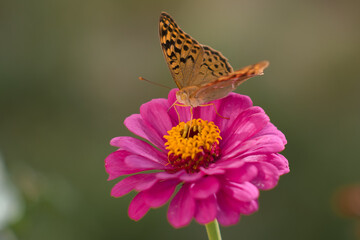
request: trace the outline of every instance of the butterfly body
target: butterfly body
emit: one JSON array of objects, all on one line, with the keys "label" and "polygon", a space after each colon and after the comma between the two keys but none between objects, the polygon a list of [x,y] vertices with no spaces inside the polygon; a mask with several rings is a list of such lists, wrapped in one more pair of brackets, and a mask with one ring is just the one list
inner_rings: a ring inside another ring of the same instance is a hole
[{"label": "butterfly body", "polygon": [[211,101],[225,97],[239,85],[248,79],[255,76],[263,74],[263,70],[269,65],[269,62],[263,61],[253,65],[250,65],[234,72],[227,60],[221,53],[205,45],[200,44],[194,39],[180,29],[173,19],[166,13],[162,12],[160,16],[159,27],[160,43],[167,63],[173,78],[179,89],[176,96],[178,102],[187,106],[196,107]]}]

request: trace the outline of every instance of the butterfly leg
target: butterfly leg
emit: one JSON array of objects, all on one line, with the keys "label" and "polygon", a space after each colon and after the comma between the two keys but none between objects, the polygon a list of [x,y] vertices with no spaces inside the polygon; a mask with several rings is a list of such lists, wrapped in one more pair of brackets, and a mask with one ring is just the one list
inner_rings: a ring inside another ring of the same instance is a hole
[{"label": "butterfly leg", "polygon": [[[190,125],[187,129],[189,130],[186,130],[186,128],[184,134],[186,134],[187,131],[187,137],[189,138],[192,126],[193,114],[193,107],[190,106]],[[179,122],[180,124],[180,117],[178,112],[176,108],[176,106],[183,107],[189,107],[186,105],[173,104],[173,106],[178,116]],[[184,135],[185,138],[186,135]]]},{"label": "butterfly leg", "polygon": [[173,106],[178,117],[178,121],[180,124],[180,116],[178,111],[176,107],[177,106],[181,106],[183,105],[179,105],[177,102],[177,99],[168,109],[167,111],[168,113]]},{"label": "butterfly leg", "polygon": [[175,106],[176,105],[180,106],[178,103],[177,99],[168,109],[167,112],[169,112],[171,108]]},{"label": "butterfly leg", "polygon": [[190,137],[190,133],[192,128],[193,112],[193,108],[191,105],[190,110],[190,125],[189,130],[187,135],[188,139]]},{"label": "butterfly leg", "polygon": [[225,119],[229,120],[231,118],[225,117],[219,114],[214,103],[210,103],[210,104],[199,105],[202,107],[209,106],[213,106],[216,114],[217,115],[222,118]]},{"label": "butterfly leg", "polygon": [[[189,125],[188,130],[189,131],[185,131],[184,134],[186,134],[186,132],[187,132],[187,137],[189,138],[190,136],[191,128],[192,128],[193,112],[193,108],[191,105],[190,108],[190,127]],[[185,105],[176,104],[178,103],[176,101],[169,109],[169,111],[171,107],[175,107],[174,108],[177,114],[179,122],[180,123],[181,121],[179,113],[176,107],[176,106],[183,107],[188,107],[190,106]],[[184,135],[185,138],[186,135],[185,135]]]},{"label": "butterfly leg", "polygon": [[180,116],[178,111],[176,107],[177,106],[179,106],[177,104],[173,104],[173,106],[175,110],[178,117],[178,121],[180,124],[181,119],[180,121]]},{"label": "butterfly leg", "polygon": [[[176,106],[183,107],[189,107],[189,105],[185,105],[179,104],[176,102],[167,110],[169,111],[173,106],[177,114],[179,122],[180,123],[181,121],[179,113],[176,107]],[[193,117],[193,107],[190,107],[190,121],[192,121]]]}]

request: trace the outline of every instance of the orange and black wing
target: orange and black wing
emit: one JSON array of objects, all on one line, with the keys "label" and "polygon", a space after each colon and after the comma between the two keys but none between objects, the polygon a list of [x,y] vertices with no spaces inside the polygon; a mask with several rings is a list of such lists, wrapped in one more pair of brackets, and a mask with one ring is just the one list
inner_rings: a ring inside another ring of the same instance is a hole
[{"label": "orange and black wing", "polygon": [[173,78],[179,89],[187,86],[191,86],[193,81],[196,77],[198,73],[203,59],[204,51],[203,47],[194,39],[184,32],[167,13],[163,12],[160,16],[159,25],[159,31],[160,41],[163,53]]},{"label": "orange and black wing", "polygon": [[269,63],[268,61],[262,61],[252,65],[247,66],[229,74],[228,76],[221,77],[214,81],[210,83],[201,86],[189,97],[198,99],[200,104],[202,104],[218,99],[222,98],[228,95],[232,91],[236,89],[240,84],[244,82],[251,77],[258,76],[263,74],[264,69],[268,67]]}]

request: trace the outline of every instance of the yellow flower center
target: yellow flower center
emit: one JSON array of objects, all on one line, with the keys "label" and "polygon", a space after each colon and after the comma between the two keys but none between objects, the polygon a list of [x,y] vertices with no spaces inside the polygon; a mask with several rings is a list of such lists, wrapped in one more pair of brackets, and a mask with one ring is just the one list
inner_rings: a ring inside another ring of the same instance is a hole
[{"label": "yellow flower center", "polygon": [[194,119],[185,123],[186,122],[181,122],[166,133],[169,133],[163,137],[168,141],[165,144],[168,154],[168,162],[173,166],[176,171],[184,169],[188,172],[197,172],[200,167],[208,167],[210,163],[215,162],[220,153],[219,140],[221,140],[220,131],[218,127],[212,122],[205,121],[201,119]]}]

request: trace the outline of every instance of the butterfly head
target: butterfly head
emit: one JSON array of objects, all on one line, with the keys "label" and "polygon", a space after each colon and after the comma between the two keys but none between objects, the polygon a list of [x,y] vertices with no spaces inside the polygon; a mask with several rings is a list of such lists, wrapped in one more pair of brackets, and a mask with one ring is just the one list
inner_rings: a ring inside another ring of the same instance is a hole
[{"label": "butterfly head", "polygon": [[192,96],[193,94],[198,88],[197,86],[190,86],[179,90],[179,91],[176,92],[176,96],[177,102],[178,102],[187,106],[196,107],[202,104],[202,102],[198,101],[201,99],[198,99]]}]

